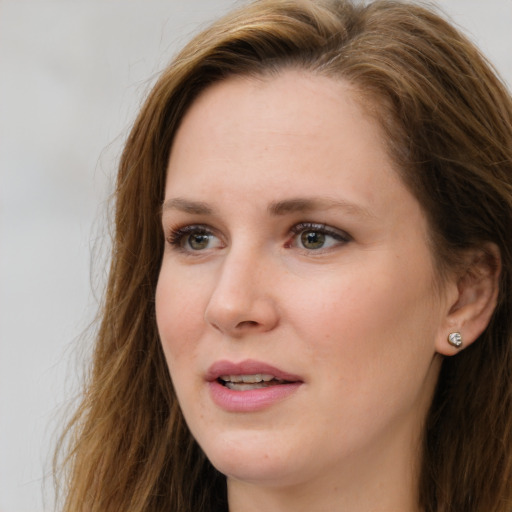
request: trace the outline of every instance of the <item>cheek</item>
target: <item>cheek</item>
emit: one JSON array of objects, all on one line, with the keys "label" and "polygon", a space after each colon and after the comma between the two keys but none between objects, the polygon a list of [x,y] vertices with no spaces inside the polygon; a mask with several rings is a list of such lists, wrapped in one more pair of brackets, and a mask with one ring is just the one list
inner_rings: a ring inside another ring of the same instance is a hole
[{"label": "cheek", "polygon": [[[293,323],[316,338],[319,343],[324,339],[327,343],[334,338],[352,339],[372,332],[376,333],[388,325],[397,325],[395,320],[402,317],[402,313],[409,304],[409,298],[401,293],[399,289],[394,290],[393,285],[386,277],[363,275],[353,272],[340,275],[332,274],[322,281],[318,281],[303,288],[294,287],[292,282],[287,291],[282,294],[288,296],[289,311],[294,317]],[[365,343],[372,343],[372,338],[368,337]]]},{"label": "cheek", "polygon": [[[420,279],[401,280],[399,287],[385,276],[354,275],[349,279],[322,286],[322,291],[302,298],[302,312],[297,315],[295,323],[297,337],[301,336],[306,345],[307,359],[316,383],[316,399],[319,409],[330,411],[324,422],[326,429],[344,429],[346,435],[356,443],[362,431],[381,428],[412,411],[418,411],[430,398],[436,370],[432,370],[436,324],[436,308],[431,306],[430,287]],[[326,301],[323,295],[328,295],[330,300]]]},{"label": "cheek", "polygon": [[200,293],[193,293],[198,289],[192,286],[187,287],[180,279],[174,279],[170,276],[178,274],[172,273],[163,268],[158,281],[155,298],[156,317],[159,334],[168,363],[171,367],[171,362],[189,356],[191,350],[194,346],[192,342],[200,337],[203,327],[203,315],[201,311],[203,300]]},{"label": "cheek", "polygon": [[332,377],[340,380],[349,374],[356,380],[368,383],[368,375],[386,373],[385,369],[395,368],[404,376],[410,368],[425,371],[434,352],[434,340],[440,321],[440,309],[434,296],[428,262],[419,266],[405,265],[398,259],[396,265],[386,264],[372,266],[361,265],[365,272],[354,271],[331,275],[326,279],[302,290],[286,290],[293,306],[293,321],[297,336],[306,342],[310,357],[319,365],[326,365],[330,368],[341,370]]}]

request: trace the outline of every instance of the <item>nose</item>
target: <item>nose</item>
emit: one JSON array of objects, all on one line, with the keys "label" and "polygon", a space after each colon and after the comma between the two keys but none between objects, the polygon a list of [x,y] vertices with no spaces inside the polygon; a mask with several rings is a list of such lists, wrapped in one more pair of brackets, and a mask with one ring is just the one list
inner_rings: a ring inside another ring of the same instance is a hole
[{"label": "nose", "polygon": [[274,278],[270,263],[261,258],[257,258],[243,250],[238,254],[232,251],[223,261],[215,287],[206,306],[205,319],[213,328],[228,336],[237,338],[250,333],[263,333],[274,329],[279,321],[278,309],[274,296],[272,282]]}]

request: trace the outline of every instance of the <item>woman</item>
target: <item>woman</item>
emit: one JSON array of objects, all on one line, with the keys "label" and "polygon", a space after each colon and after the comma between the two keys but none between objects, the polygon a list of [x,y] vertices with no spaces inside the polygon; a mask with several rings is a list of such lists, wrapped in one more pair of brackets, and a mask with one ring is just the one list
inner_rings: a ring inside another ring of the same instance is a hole
[{"label": "woman", "polygon": [[195,38],[162,75],[144,105],[127,142],[120,165],[116,195],[116,227],[111,271],[90,381],[82,406],[71,423],[65,511],[250,511],[254,510],[437,511],[509,511],[512,506],[512,391],[511,380],[512,305],[512,102],[509,94],[477,50],[450,25],[423,7],[383,0],[359,7],[346,2],[259,1],[231,14]]}]

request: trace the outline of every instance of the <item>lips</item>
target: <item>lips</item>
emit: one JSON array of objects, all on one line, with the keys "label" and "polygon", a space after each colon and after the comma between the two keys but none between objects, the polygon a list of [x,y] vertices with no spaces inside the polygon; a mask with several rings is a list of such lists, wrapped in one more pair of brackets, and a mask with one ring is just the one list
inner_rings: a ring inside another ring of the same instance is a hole
[{"label": "lips", "polygon": [[247,360],[239,363],[235,363],[227,361],[218,361],[211,366],[206,375],[212,399],[216,405],[229,412],[248,412],[261,410],[293,394],[303,383],[301,377],[284,371],[268,364],[252,360]]}]

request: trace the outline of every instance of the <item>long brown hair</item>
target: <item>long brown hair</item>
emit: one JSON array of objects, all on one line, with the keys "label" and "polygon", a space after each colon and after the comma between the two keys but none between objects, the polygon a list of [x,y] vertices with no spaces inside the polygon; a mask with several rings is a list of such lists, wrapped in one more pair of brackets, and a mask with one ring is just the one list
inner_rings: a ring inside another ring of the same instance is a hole
[{"label": "long brown hair", "polygon": [[512,101],[508,92],[476,48],[446,21],[426,7],[385,0],[364,5],[344,1],[260,0],[238,10],[195,37],[166,69],[145,102],[126,143],[119,167],[115,200],[115,231],[109,279],[96,342],[93,365],[82,403],[62,438],[64,512],[115,512],[190,512],[227,510],[225,480],[210,464],[188,431],[176,400],[156,330],[154,298],[163,246],[159,215],[163,196],[168,158],[174,134],[187,108],[207,86],[230,75],[272,73],[291,66],[350,82],[386,132],[390,153],[406,183],[422,205],[430,223],[433,252],[441,270],[455,264],[461,251],[493,242],[501,251],[502,267],[499,302],[490,324],[479,340],[458,355],[444,360],[436,393],[426,422],[418,494],[421,507],[427,512],[503,512],[512,510]]}]

